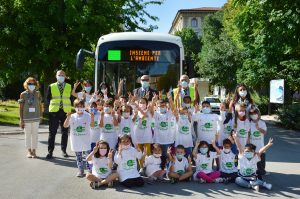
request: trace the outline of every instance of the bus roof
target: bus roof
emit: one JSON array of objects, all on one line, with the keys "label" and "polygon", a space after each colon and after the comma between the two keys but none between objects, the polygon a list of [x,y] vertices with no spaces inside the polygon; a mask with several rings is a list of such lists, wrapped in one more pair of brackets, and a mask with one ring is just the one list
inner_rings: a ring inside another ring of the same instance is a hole
[{"label": "bus roof", "polygon": [[99,46],[103,43],[111,41],[133,40],[140,40],[155,41],[159,41],[173,43],[177,45],[182,49],[183,49],[183,47],[182,42],[180,37],[164,33],[144,32],[122,32],[118,33],[112,33],[105,35],[101,36],[98,41],[97,46]]}]

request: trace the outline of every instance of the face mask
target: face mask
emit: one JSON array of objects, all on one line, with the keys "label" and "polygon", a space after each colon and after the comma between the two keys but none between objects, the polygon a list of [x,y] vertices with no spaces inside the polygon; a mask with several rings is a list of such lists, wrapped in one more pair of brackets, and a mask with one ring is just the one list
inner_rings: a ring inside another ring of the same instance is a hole
[{"label": "face mask", "polygon": [[254,155],[254,153],[250,151],[246,151],[245,150],[244,155],[247,159],[252,159]]},{"label": "face mask", "polygon": [[182,107],[185,108],[185,107],[189,109],[190,109],[191,105],[191,104],[182,103]]},{"label": "face mask", "polygon": [[150,84],[148,81],[141,81],[142,88],[146,89],[149,88]]},{"label": "face mask", "polygon": [[90,110],[90,112],[94,114],[94,116],[97,112],[97,109],[94,107],[93,106]]},{"label": "face mask", "polygon": [[33,91],[35,89],[35,85],[28,85],[28,89],[31,91]]},{"label": "face mask", "polygon": [[76,112],[78,113],[82,113],[86,110],[83,108],[75,108]]},{"label": "face mask", "polygon": [[224,148],[223,150],[226,154],[230,152],[232,150],[230,149],[226,149]]},{"label": "face mask", "polygon": [[182,120],[188,119],[188,116],[184,114],[181,114],[180,117]]},{"label": "face mask", "polygon": [[163,107],[159,107],[158,110],[161,114],[165,114],[167,111],[167,109]]},{"label": "face mask", "polygon": [[105,156],[107,152],[107,149],[99,149],[99,152],[101,156]]},{"label": "face mask", "polygon": [[130,148],[130,145],[122,145],[122,149],[126,150]]},{"label": "face mask", "polygon": [[85,87],[85,91],[89,93],[91,91],[92,87]]},{"label": "face mask", "polygon": [[182,154],[180,154],[176,153],[176,157],[179,161],[180,160],[182,159],[184,155]]},{"label": "face mask", "polygon": [[240,111],[238,113],[240,117],[241,115],[241,117],[245,116],[245,112],[244,111]]},{"label": "face mask", "polygon": [[156,158],[160,158],[162,154],[155,154],[154,152],[153,156]]},{"label": "face mask", "polygon": [[247,93],[247,91],[239,91],[239,95],[242,97],[246,97]]},{"label": "face mask", "polygon": [[258,119],[258,115],[256,114],[252,114],[254,115],[250,115],[250,118],[253,120],[257,120]]},{"label": "face mask", "polygon": [[139,107],[143,110],[145,110],[147,108],[146,104],[139,104]]},{"label": "face mask", "polygon": [[65,77],[63,76],[58,76],[56,77],[58,82],[61,83],[63,83],[65,81]]},{"label": "face mask", "polygon": [[105,94],[107,93],[107,89],[101,89],[101,91],[104,95]]},{"label": "face mask", "polygon": [[206,147],[200,147],[199,151],[200,151],[201,154],[206,154],[208,152],[208,148]]},{"label": "face mask", "polygon": [[188,87],[188,83],[186,81],[182,81],[181,84],[181,85],[183,88],[187,88]]},{"label": "face mask", "polygon": [[130,117],[130,113],[128,112],[123,112],[122,115],[124,118],[129,118]]},{"label": "face mask", "polygon": [[202,109],[202,113],[203,113],[207,114],[211,112],[211,109],[207,107],[205,107]]},{"label": "face mask", "polygon": [[103,109],[104,113],[110,113],[110,107],[104,107]]}]

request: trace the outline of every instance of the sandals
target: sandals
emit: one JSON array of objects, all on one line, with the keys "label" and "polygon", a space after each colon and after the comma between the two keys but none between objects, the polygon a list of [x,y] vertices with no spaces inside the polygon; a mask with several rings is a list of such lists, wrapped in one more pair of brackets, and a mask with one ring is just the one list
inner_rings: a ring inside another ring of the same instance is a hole
[{"label": "sandals", "polygon": [[101,183],[99,182],[92,182],[91,181],[90,186],[92,189],[96,189],[100,187],[101,185]]}]

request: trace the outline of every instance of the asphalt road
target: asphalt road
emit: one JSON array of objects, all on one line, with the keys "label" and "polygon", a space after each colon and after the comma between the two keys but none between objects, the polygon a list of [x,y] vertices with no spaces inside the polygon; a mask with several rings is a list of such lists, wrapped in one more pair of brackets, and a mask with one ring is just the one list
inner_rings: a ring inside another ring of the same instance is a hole
[{"label": "asphalt road", "polygon": [[[13,198],[41,198],[45,199],[50,198],[107,198],[111,199],[130,198],[146,198],[159,197],[182,198],[180,197],[193,198],[205,197],[214,198],[252,198],[256,197],[263,198],[300,198],[300,132],[290,131],[282,129],[269,125],[267,139],[271,135],[274,139],[274,145],[267,153],[267,170],[272,174],[264,178],[274,186],[271,191],[261,189],[259,193],[254,191],[237,187],[235,184],[200,184],[193,182],[186,182],[174,184],[160,183],[153,185],[146,184],[143,188],[127,189],[118,184],[111,188],[103,188],[99,190],[91,190],[86,179],[80,179],[75,177],[77,171],[76,166],[76,161],[73,153],[68,149],[69,154],[73,156],[69,158],[61,158],[60,145],[57,145],[54,154],[55,158],[50,161],[46,160],[45,156],[47,152],[47,134],[39,134],[38,159],[29,159],[25,157],[26,153],[24,145],[24,135],[0,135],[0,199]],[[57,143],[60,143],[60,135],[57,135]]]}]

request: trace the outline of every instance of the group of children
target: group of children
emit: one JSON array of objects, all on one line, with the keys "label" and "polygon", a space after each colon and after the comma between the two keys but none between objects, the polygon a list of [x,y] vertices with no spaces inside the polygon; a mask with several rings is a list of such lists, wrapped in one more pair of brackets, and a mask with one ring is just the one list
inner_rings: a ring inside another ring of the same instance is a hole
[{"label": "group of children", "polygon": [[[70,127],[71,150],[75,152],[79,171],[77,177],[84,177],[84,166],[88,171],[86,177],[90,182],[92,189],[105,185],[111,186],[116,179],[125,187],[144,186],[144,181],[140,174],[146,175],[148,184],[168,180],[172,183],[194,180],[203,183],[235,182],[237,185],[257,190],[261,187],[271,189],[272,185],[263,181],[262,177],[266,172],[264,167],[265,163],[265,152],[273,143],[271,138],[264,147],[264,135],[266,131],[266,125],[260,118],[260,113],[257,107],[253,105],[247,106],[243,103],[236,103],[232,114],[227,111],[226,103],[221,103],[219,115],[211,112],[210,102],[204,101],[200,105],[193,103],[190,96],[184,96],[181,100],[178,94],[172,97],[171,93],[167,93],[167,99],[163,99],[162,95],[155,95],[150,102],[145,98],[139,98],[130,94],[128,98],[122,96],[118,98],[105,98],[96,94],[90,94],[88,99],[78,95],[74,102],[75,114],[68,113],[63,127]],[[195,164],[195,171],[192,170]]]}]

